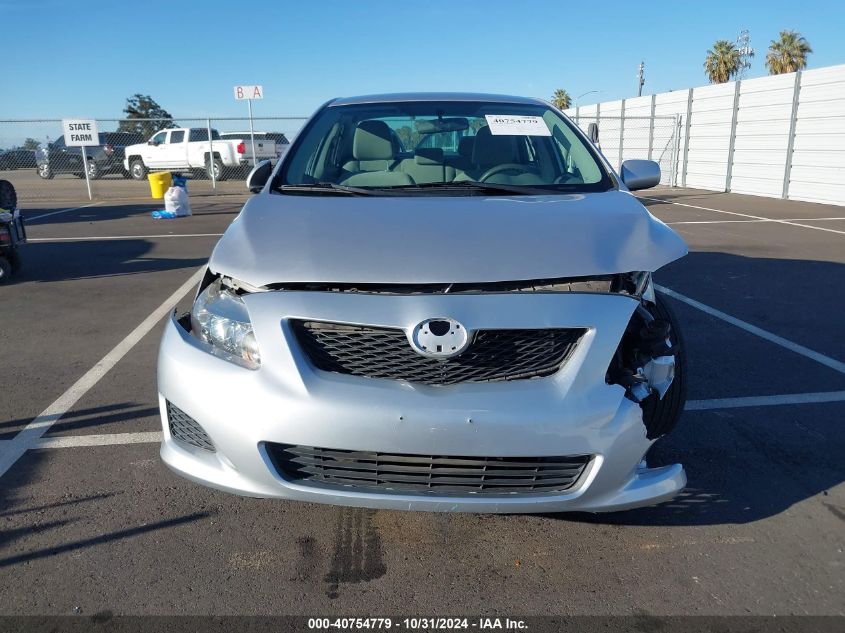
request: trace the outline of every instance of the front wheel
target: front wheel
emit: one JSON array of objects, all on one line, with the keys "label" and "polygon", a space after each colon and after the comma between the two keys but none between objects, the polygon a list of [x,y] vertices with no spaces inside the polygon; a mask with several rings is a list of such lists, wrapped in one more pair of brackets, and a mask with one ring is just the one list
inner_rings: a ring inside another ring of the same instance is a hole
[{"label": "front wheel", "polygon": [[142,160],[139,158],[137,159],[133,159],[130,165],[130,170],[129,172],[132,178],[139,181],[144,180],[147,176],[148,171]]},{"label": "front wheel", "polygon": [[39,176],[43,179],[52,179],[54,176],[53,172],[48,164],[44,163],[37,167],[37,172]]},{"label": "front wheel", "polygon": [[223,164],[219,157],[215,157],[212,159],[206,159],[206,173],[209,179],[213,179],[217,181],[221,181],[225,180]]},{"label": "front wheel", "polygon": [[663,320],[670,324],[670,332],[669,339],[674,350],[675,371],[672,383],[661,400],[655,393],[651,395],[642,401],[643,417],[648,439],[653,439],[669,434],[676,427],[685,405],[687,393],[687,374],[686,352],[682,334],[675,314],[659,296],[650,311],[656,319]]},{"label": "front wheel", "polygon": [[102,176],[102,172],[96,162],[89,158],[88,167],[88,175],[89,179],[93,180],[98,179]]},{"label": "front wheel", "polygon": [[12,267],[9,261],[4,257],[0,255],[0,284],[6,283],[11,276],[12,271]]}]

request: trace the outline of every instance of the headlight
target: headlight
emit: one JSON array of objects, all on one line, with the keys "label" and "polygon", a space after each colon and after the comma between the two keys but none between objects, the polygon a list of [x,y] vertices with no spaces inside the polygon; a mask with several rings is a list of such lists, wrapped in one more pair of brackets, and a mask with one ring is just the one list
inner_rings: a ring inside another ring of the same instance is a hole
[{"label": "headlight", "polygon": [[260,354],[247,309],[241,298],[232,291],[222,286],[220,280],[216,280],[200,293],[195,302],[191,312],[192,331],[197,338],[210,345],[216,353],[226,359],[255,370],[260,364]]}]

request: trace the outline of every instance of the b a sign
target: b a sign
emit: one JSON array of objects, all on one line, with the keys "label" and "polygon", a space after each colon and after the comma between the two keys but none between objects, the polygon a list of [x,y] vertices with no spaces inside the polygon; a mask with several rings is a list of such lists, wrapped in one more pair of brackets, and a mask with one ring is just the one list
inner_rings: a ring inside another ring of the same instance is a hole
[{"label": "b a sign", "polygon": [[234,86],[234,96],[236,100],[259,99],[263,99],[263,86],[259,85],[241,85],[237,86]]},{"label": "b a sign", "polygon": [[65,144],[70,147],[81,146],[95,146],[100,144],[96,120],[62,119]]}]

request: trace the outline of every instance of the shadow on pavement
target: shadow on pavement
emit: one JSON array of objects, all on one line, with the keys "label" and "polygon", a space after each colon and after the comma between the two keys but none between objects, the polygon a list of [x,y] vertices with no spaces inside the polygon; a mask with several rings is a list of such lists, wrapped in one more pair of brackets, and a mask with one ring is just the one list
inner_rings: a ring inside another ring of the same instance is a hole
[{"label": "shadow on pavement", "polygon": [[[156,406],[143,407],[138,403],[122,402],[98,407],[70,410],[49,428],[51,435],[61,431],[78,430],[118,422],[124,422],[139,419],[150,416],[158,416],[160,409]],[[12,439],[18,430],[30,422],[32,418],[18,418],[0,422],[0,440]]]},{"label": "shadow on pavement", "polygon": [[12,284],[27,282],[47,282],[108,277],[197,267],[206,262],[207,257],[179,258],[155,257],[148,256],[155,246],[153,242],[143,239],[64,242],[34,242],[27,244],[22,252],[22,266],[19,274],[11,279]]}]

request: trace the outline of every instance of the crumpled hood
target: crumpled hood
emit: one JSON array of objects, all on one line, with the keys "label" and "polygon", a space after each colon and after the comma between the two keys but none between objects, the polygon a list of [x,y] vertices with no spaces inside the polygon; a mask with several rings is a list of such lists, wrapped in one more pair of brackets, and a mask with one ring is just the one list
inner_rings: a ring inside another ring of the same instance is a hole
[{"label": "crumpled hood", "polygon": [[218,243],[210,260],[210,269],[256,286],[298,282],[411,284],[436,283],[468,283],[598,275],[634,271],[654,271],[687,253],[687,245],[674,231],[650,214],[634,196],[620,190],[600,193],[544,196],[372,197],[259,194],[252,197]]}]

